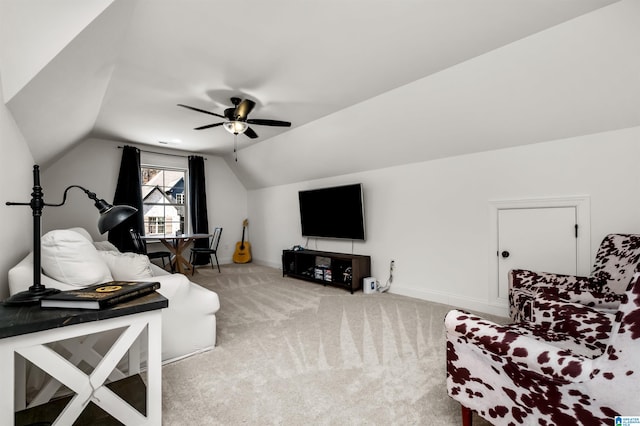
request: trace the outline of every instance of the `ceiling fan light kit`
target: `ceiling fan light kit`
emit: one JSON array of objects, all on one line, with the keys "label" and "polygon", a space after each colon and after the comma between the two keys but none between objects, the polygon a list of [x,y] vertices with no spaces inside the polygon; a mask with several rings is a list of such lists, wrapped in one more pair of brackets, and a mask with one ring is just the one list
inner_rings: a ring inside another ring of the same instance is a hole
[{"label": "ceiling fan light kit", "polygon": [[247,123],[246,122],[238,121],[228,121],[223,124],[224,128],[229,132],[235,135],[244,133],[248,128],[249,127]]}]

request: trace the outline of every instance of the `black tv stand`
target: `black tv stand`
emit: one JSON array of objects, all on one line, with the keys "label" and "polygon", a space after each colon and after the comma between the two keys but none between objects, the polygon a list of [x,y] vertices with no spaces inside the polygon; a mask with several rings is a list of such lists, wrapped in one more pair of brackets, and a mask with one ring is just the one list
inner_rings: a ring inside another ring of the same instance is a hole
[{"label": "black tv stand", "polygon": [[309,250],[283,250],[282,257],[282,265],[283,275],[318,283],[342,287],[348,290],[352,293],[363,288],[363,279],[370,276],[370,256]]}]

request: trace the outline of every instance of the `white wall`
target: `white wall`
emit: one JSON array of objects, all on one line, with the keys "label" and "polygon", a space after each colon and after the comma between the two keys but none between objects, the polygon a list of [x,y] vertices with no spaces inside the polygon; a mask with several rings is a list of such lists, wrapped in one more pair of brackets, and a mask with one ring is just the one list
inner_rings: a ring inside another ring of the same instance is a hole
[{"label": "white wall", "polygon": [[[117,147],[124,144],[112,141],[93,139],[88,139],[67,153],[61,158],[43,171],[43,184],[46,200],[51,203],[61,202],[64,189],[69,185],[78,184],[94,192],[100,197],[112,202],[115,191],[122,153]],[[207,203],[210,231],[217,225],[224,228],[220,245],[219,261],[223,263],[230,262],[235,246],[235,241],[240,238],[241,222],[246,216],[247,206],[246,190],[239,182],[226,163],[219,157],[207,155],[205,174],[207,181]],[[81,226],[85,228],[97,239],[106,239],[106,235],[100,236],[97,229],[98,212],[90,201],[82,191],[71,189],[65,206],[47,209],[43,222],[43,232],[53,229]],[[141,153],[141,162],[145,164],[188,169],[185,153],[159,149],[149,149],[153,151],[178,154],[176,156]]]},{"label": "white wall", "polygon": [[252,248],[255,261],[277,267],[281,266],[281,250],[306,242],[301,238],[297,197],[297,190],[340,184],[362,182],[364,186],[367,242],[349,242],[334,240],[311,240],[307,248],[372,255],[372,275],[382,282],[387,280],[389,261],[394,258],[396,263],[392,292],[497,314],[506,314],[505,309],[494,306],[490,300],[490,254],[490,201],[498,200],[586,195],[591,197],[591,253],[592,259],[603,236],[611,232],[640,233],[640,177],[636,171],[640,150],[640,127],[538,144],[461,156],[305,182],[249,191],[249,216],[251,223]]},{"label": "white wall", "polygon": [[2,85],[0,84],[0,114],[0,151],[2,159],[2,165],[0,169],[0,179],[2,183],[0,191],[0,221],[3,225],[3,243],[0,247],[0,301],[8,297],[8,287],[7,274],[8,270],[22,259],[29,252],[33,241],[31,209],[27,206],[5,206],[6,201],[19,202],[29,202],[33,181],[32,169],[34,161],[27,144],[17,126],[9,110],[6,108],[2,91]]}]

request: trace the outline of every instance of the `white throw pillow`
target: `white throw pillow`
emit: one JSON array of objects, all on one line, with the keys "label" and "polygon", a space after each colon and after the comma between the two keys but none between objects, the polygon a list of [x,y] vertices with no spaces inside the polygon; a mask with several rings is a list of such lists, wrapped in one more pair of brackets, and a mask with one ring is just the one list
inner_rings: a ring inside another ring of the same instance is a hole
[{"label": "white throw pillow", "polygon": [[108,267],[99,255],[92,242],[88,241],[86,237],[77,232],[70,230],[55,230],[47,233],[41,238],[41,263],[44,274],[58,281],[71,285],[83,287],[113,280]]},{"label": "white throw pillow", "polygon": [[149,258],[145,255],[133,253],[122,253],[115,251],[98,251],[99,254],[108,266],[111,274],[115,280],[120,280],[124,281],[133,280],[143,280],[154,276],[151,268]]},{"label": "white throw pillow", "polygon": [[112,251],[119,252],[118,248],[110,242],[105,240],[106,241],[97,241],[93,243],[95,247],[98,251]]},{"label": "white throw pillow", "polygon": [[68,230],[73,231],[81,235],[85,238],[90,242],[93,242],[93,239],[90,234],[85,228],[79,227],[71,227],[73,228],[68,228]]}]

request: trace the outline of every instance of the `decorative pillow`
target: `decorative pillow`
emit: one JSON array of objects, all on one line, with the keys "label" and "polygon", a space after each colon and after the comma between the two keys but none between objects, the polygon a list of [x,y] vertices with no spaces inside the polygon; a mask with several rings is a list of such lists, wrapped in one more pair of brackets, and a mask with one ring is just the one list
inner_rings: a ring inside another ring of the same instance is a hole
[{"label": "decorative pillow", "polygon": [[90,234],[85,228],[79,227],[71,227],[73,228],[68,228],[68,230],[76,232],[81,235],[90,242],[93,242],[93,239]]},{"label": "decorative pillow", "polygon": [[47,233],[41,238],[41,264],[44,274],[58,281],[71,285],[83,287],[113,280],[108,267],[99,255],[92,243],[79,233],[71,230],[55,230]]},{"label": "decorative pillow", "polygon": [[118,248],[110,242],[105,240],[106,241],[97,241],[93,243],[95,247],[98,251],[112,251],[119,252]]},{"label": "decorative pillow", "polygon": [[153,276],[150,264],[149,258],[145,255],[133,253],[122,253],[115,251],[98,251],[99,254],[107,265],[111,274],[115,280],[120,280],[124,281],[133,280],[143,280]]}]

